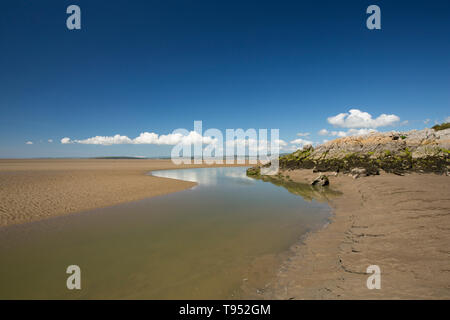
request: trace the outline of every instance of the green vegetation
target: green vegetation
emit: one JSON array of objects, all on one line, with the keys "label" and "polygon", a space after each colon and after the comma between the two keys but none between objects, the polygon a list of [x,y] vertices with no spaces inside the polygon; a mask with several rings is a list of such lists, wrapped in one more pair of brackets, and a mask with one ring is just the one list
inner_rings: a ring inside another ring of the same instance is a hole
[{"label": "green vegetation", "polygon": [[412,158],[412,154],[410,150],[407,148],[405,148],[404,153],[406,156]]},{"label": "green vegetation", "polygon": [[446,123],[441,123],[443,124],[433,126],[432,129],[434,129],[436,131],[447,129],[449,129],[450,127],[450,123],[448,122]]},{"label": "green vegetation", "polygon": [[311,146],[310,148],[306,148],[302,150],[298,150],[290,154],[282,156],[279,158],[280,162],[280,167],[285,168],[295,168],[297,167],[312,168],[314,167],[314,163],[309,158],[309,157],[312,153],[314,150]]},{"label": "green vegetation", "polygon": [[260,167],[252,167],[248,169],[247,170],[247,175],[250,176],[259,177],[260,175]]}]

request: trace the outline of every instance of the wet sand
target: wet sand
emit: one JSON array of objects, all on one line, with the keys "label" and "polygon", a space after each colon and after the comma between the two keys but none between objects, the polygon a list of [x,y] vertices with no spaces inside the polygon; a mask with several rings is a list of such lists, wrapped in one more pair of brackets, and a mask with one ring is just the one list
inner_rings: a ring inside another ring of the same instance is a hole
[{"label": "wet sand", "polygon": [[[292,247],[292,255],[283,265],[276,278],[259,298],[284,299],[450,299],[450,177],[432,174],[408,174],[404,176],[383,173],[379,176],[364,177],[357,179],[342,175],[330,178],[331,187],[344,193],[341,197],[329,200],[334,211],[334,215],[329,225],[318,232],[310,234],[303,242]],[[365,269],[370,265],[378,265],[381,270],[381,290],[367,290],[366,280],[369,276]],[[303,182],[310,181],[318,175],[309,170],[296,170],[286,172],[294,181]]]},{"label": "wet sand", "polygon": [[209,165],[175,165],[169,160],[143,159],[41,159],[10,159],[0,159],[0,226],[35,221],[47,218],[71,213],[99,208],[170,193],[193,187],[196,183],[155,177],[146,175],[149,171],[154,170],[204,167]]},{"label": "wet sand", "polygon": [[[331,222],[326,228],[311,234],[300,244],[294,245],[289,259],[283,264],[276,278],[269,286],[257,293],[255,298],[300,299],[450,299],[450,177],[431,174],[409,174],[403,177],[383,173],[380,175],[355,179],[341,175],[336,177],[330,176],[331,187],[344,195],[328,200],[335,213]],[[178,191],[193,187],[195,183],[145,175],[151,170],[201,167],[202,165],[176,166],[169,160],[132,160],[68,159],[64,160],[0,160],[0,226],[39,220],[50,217],[103,207]],[[381,269],[381,290],[368,290],[366,286],[366,268],[370,265],[378,265]],[[295,170],[287,173],[295,182],[309,182],[318,175],[308,170]]]},{"label": "wet sand", "polygon": [[[245,174],[246,168],[207,168],[197,169],[152,171],[155,176],[176,179],[188,179],[200,185],[194,189],[98,209],[39,221],[0,228],[0,298],[9,299],[233,299],[242,298],[241,284],[264,286],[278,268],[290,246],[308,231],[320,229],[330,216],[330,209],[325,201],[320,203],[304,201],[301,197],[273,184],[248,178]],[[69,264],[79,265],[82,270],[82,291],[66,290],[66,269]]]}]

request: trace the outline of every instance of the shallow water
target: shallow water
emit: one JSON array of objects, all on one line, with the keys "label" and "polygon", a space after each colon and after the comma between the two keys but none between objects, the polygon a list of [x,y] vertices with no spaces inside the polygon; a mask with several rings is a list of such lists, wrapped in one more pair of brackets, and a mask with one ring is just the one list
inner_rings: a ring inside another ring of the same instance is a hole
[{"label": "shallow water", "polygon": [[[51,299],[55,298],[114,299],[118,298],[155,299],[223,299],[243,296],[242,287],[263,286],[273,274],[283,254],[307,232],[322,227],[331,213],[326,203],[327,193],[320,192],[307,185],[276,182],[272,183],[249,178],[245,174],[246,168],[204,168],[160,171],[154,171],[152,175],[198,182],[197,186],[189,190],[106,208],[0,229],[0,299],[31,298]],[[81,290],[67,290],[66,285],[66,268],[70,265],[78,265],[81,269]]]}]

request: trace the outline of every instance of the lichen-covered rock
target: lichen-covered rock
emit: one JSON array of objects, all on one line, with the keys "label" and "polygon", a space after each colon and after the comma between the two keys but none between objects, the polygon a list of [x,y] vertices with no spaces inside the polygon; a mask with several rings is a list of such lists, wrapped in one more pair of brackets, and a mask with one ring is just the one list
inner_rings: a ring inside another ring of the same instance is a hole
[{"label": "lichen-covered rock", "polygon": [[450,129],[436,131],[432,129],[414,130],[407,132],[396,132],[374,133],[365,135],[340,138],[320,145],[315,148],[308,146],[291,154],[280,157],[280,168],[285,169],[312,169],[316,172],[334,171],[338,172],[349,173],[355,168],[361,168],[365,170],[365,175],[379,174],[380,170],[399,174],[409,171],[447,173],[450,167]]}]

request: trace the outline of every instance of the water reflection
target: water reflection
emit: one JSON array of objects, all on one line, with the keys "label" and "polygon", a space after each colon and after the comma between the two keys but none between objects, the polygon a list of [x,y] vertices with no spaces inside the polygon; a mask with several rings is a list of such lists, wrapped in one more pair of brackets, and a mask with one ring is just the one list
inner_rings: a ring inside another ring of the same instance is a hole
[{"label": "water reflection", "polygon": [[[246,171],[241,168],[198,168],[194,169],[166,170],[151,171],[151,175],[159,177],[175,179],[193,182],[197,182],[200,186],[208,186],[217,185],[220,183],[230,184],[237,183],[241,183],[254,184],[254,180],[246,175]],[[232,178],[231,182],[228,178]]]},{"label": "water reflection", "polygon": [[[283,254],[306,233],[324,225],[330,214],[329,206],[318,202],[327,198],[308,187],[274,181],[268,183],[246,177],[246,168],[211,168],[156,171],[151,174],[163,177],[198,182],[197,188],[166,195],[22,225],[12,226],[0,229],[0,299],[30,298],[41,299],[221,299],[242,297],[243,280],[255,287],[263,286],[274,273]],[[65,270],[71,264],[80,265],[82,272],[82,291],[68,291],[65,286],[67,277]]]},{"label": "water reflection", "polygon": [[275,185],[280,186],[286,189],[291,193],[302,197],[304,200],[309,201],[315,200],[319,202],[327,202],[332,199],[342,194],[341,192],[334,190],[327,186],[326,187],[314,186],[304,183],[300,183],[288,180],[275,176],[264,176],[254,179],[259,179],[265,182],[269,182]]}]

